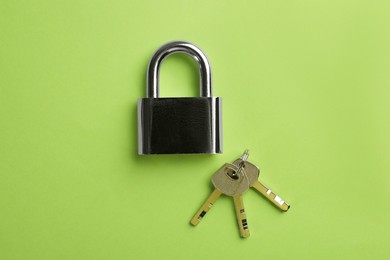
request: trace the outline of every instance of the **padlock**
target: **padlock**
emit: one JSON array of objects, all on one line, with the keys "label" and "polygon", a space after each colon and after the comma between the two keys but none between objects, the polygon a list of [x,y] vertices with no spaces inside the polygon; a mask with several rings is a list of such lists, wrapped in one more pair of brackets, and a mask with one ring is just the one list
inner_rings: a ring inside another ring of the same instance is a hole
[{"label": "padlock", "polygon": [[[221,114],[222,110],[221,101],[221,97],[212,97],[212,82],[210,65],[206,56],[199,48],[188,42],[180,41],[174,41],[161,46],[154,54],[151,59],[148,66],[146,84],[146,98],[142,98],[138,99],[138,152],[140,155],[145,154],[211,154],[222,153],[222,121]],[[159,71],[162,61],[173,53],[183,53],[192,56],[198,64],[200,76],[200,97],[187,97],[173,98],[171,97],[159,98]]]}]

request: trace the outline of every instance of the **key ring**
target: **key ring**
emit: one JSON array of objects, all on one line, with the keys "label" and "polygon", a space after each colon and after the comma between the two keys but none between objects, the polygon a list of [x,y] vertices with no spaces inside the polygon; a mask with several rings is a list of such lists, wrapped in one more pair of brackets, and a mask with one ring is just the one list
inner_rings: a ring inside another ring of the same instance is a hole
[{"label": "key ring", "polygon": [[227,175],[233,179],[238,179],[238,175],[242,170],[245,166],[245,162],[249,156],[249,151],[250,150],[246,149],[241,157],[240,156],[241,162],[239,163],[239,167],[236,171],[232,169],[232,172],[228,172]]}]

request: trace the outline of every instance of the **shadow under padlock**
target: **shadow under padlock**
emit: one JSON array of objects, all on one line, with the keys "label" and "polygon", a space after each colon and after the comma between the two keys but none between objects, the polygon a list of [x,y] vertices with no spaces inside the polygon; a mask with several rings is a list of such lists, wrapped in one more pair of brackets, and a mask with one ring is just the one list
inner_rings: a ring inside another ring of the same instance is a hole
[{"label": "shadow under padlock", "polygon": [[[156,51],[150,60],[147,73],[147,77],[146,98],[140,98],[138,101],[138,154],[209,154],[222,153],[222,137],[221,98],[212,96],[212,92],[211,69],[206,55],[198,48],[191,43],[180,41],[176,41],[165,44]],[[173,53],[183,53],[193,57],[198,64],[200,76],[200,97],[161,98],[159,95],[159,72],[162,61]]]}]

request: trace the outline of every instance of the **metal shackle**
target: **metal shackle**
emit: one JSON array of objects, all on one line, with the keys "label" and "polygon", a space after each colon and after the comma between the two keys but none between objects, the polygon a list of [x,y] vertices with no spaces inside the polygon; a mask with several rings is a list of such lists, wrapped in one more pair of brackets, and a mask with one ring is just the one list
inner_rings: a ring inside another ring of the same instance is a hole
[{"label": "metal shackle", "polygon": [[159,98],[159,78],[160,66],[163,60],[169,56],[175,53],[183,53],[188,55],[194,58],[198,65],[200,76],[200,97],[212,97],[212,83],[211,68],[208,60],[206,56],[199,48],[192,44],[188,42],[182,41],[174,41],[166,44],[162,46],[155,52],[150,61],[148,66],[147,75],[147,87],[146,94],[147,98]]}]

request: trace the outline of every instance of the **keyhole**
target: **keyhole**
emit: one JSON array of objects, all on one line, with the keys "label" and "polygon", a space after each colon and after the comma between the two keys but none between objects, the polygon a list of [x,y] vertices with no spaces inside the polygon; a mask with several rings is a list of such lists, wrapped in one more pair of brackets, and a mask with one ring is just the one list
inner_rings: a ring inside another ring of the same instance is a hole
[{"label": "keyhole", "polygon": [[228,171],[226,173],[229,177],[235,180],[238,180],[239,179],[238,175],[236,171],[232,169],[228,169]]}]

